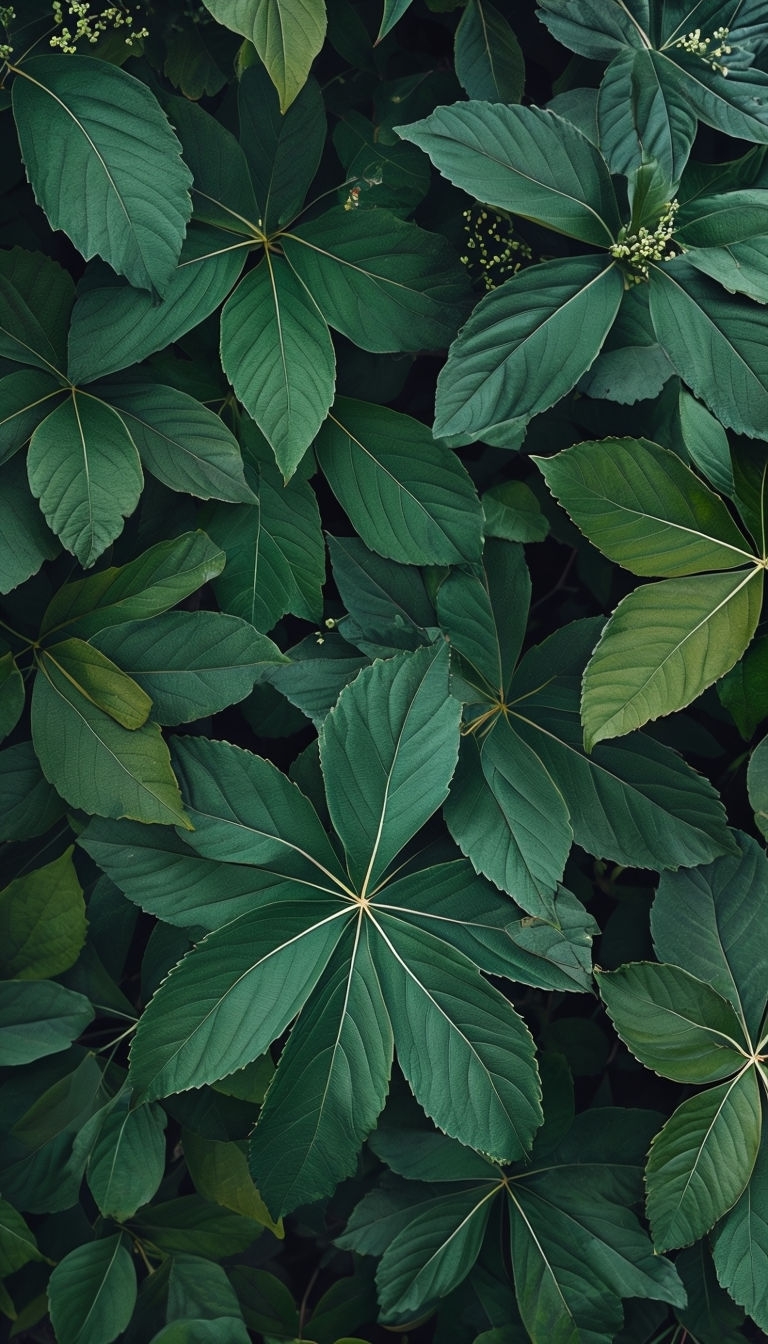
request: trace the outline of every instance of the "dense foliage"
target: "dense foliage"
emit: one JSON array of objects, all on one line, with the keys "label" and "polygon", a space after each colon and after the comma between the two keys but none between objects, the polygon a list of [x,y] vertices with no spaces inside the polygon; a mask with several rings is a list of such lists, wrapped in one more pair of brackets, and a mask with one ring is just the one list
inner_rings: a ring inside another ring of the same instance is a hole
[{"label": "dense foliage", "polygon": [[394,1331],[413,1344],[729,1344],[768,1335],[768,947],[768,629],[761,625],[768,552],[768,11],[763,0],[390,0],[134,0],[20,0],[2,7],[0,315],[0,973],[0,1305],[11,1339],[77,1344],[247,1344],[248,1340],[376,1344]]}]

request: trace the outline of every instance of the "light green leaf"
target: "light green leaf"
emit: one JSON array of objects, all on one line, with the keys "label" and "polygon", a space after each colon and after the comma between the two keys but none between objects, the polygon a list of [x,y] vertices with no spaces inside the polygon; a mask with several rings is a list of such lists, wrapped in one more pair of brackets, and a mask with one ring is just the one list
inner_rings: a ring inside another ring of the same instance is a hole
[{"label": "light green leaf", "polygon": [[469,98],[507,104],[520,103],[524,82],[524,58],[519,44],[506,18],[488,0],[470,0],[459,22],[455,36],[454,60],[457,77]]},{"label": "light green leaf", "polygon": [[750,758],[747,773],[747,787],[750,804],[754,812],[756,824],[764,836],[768,837],[768,738],[763,738],[753,751]]},{"label": "light green leaf", "polygon": [[[63,228],[86,260],[98,254],[134,285],[162,295],[174,273],[191,208],[191,174],[181,159],[181,146],[149,88],[113,64],[78,55],[50,54],[24,60],[13,81],[13,104],[22,154],[33,190],[53,229]],[[73,174],[88,185],[88,197],[72,188]],[[58,153],[45,152],[55,142]]]},{"label": "light green leaf", "polygon": [[250,41],[267,69],[280,97],[280,109],[284,114],[306,82],[312,62],[322,47],[326,29],[326,15],[323,0],[205,0],[206,7],[215,18]]},{"label": "light green leaf", "polygon": [[211,611],[172,611],[145,621],[130,622],[104,630],[92,638],[96,647],[113,659],[143,690],[151,700],[154,720],[161,724],[181,724],[205,717],[243,699],[251,692],[254,682],[266,666],[287,661],[270,639],[254,630],[250,624],[235,617]]},{"label": "light green leaf", "polygon": [[617,202],[606,164],[592,144],[571,123],[544,109],[472,101],[438,108],[425,120],[396,128],[400,136],[424,148],[442,175],[478,200],[535,221],[581,241],[601,247],[610,246],[621,223]]},{"label": "light green leaf", "polygon": [[327,323],[364,349],[376,352],[408,351],[447,347],[472,303],[469,282],[454,250],[440,235],[429,233],[383,209],[348,211],[340,206],[280,237],[288,262],[313,297]]},{"label": "light green leaf", "polygon": [[662,875],[651,912],[651,929],[658,959],[676,963],[709,984],[733,1004],[752,1039],[756,1042],[765,1008],[766,986],[755,951],[768,937],[768,907],[755,893],[768,889],[768,861],[755,839],[736,831],[738,853],[721,857],[711,864]]},{"label": "light green leaf", "polygon": [[616,316],[624,290],[618,269],[603,257],[592,256],[560,258],[521,271],[482,299],[451,347],[446,364],[438,380],[434,432],[454,446],[480,439],[498,446],[508,445],[521,422],[549,407],[571,390],[595,359]]},{"label": "light green leaf", "polygon": [[394,410],[340,397],[319,433],[315,446],[320,466],[362,540],[372,549],[397,561],[413,564],[447,564],[478,559],[480,554],[482,513],[472,482],[457,457],[435,442],[429,430],[419,422]]},{"label": "light green leaf", "polygon": [[30,1261],[38,1261],[44,1258],[38,1249],[36,1238],[21,1215],[6,1199],[0,1199],[0,1280],[5,1278]]},{"label": "light green leaf", "polygon": [[444,1195],[409,1221],[387,1246],[377,1272],[377,1284],[383,1320],[397,1323],[418,1316],[461,1283],[472,1270],[480,1252],[487,1227],[493,1200],[502,1187],[489,1169],[489,1181],[471,1189]]},{"label": "light green leaf", "polygon": [[[527,1028],[504,997],[481,978],[475,966],[462,954],[423,930],[416,932],[402,920],[387,914],[372,916],[380,936],[373,954],[391,1020],[399,1063],[417,1100],[431,1119],[445,1133],[501,1162],[525,1157],[541,1121],[540,1088],[533,1043]],[[435,1070],[433,1060],[451,1058],[451,1070]]]},{"label": "light green leaf", "polygon": [[16,725],[23,711],[26,697],[26,691],[23,678],[16,664],[13,655],[10,651],[0,655],[0,739],[6,737]]},{"label": "light green leaf", "polygon": [[0,893],[0,964],[4,976],[19,979],[45,979],[57,976],[74,964],[85,941],[86,931],[85,905],[82,892],[72,860],[73,849],[70,845],[56,860],[11,881]]},{"label": "light green leaf", "polygon": [[44,659],[42,668],[36,677],[32,699],[32,738],[44,773],[60,794],[74,806],[100,816],[128,817],[150,823],[176,824],[188,829],[190,825],[183,807],[167,749],[157,725],[149,723],[133,731],[125,729],[82,696],[49,659]]},{"label": "light green leaf", "polygon": [[675,868],[709,862],[720,854],[735,851],[719,795],[705,779],[689,767],[676,752],[641,734],[634,734],[617,743],[598,746],[589,756],[585,755],[579,712],[579,695],[583,669],[599,633],[599,621],[586,620],[566,626],[524,655],[508,696],[511,725],[537,753],[567,800],[576,843],[594,854],[634,868]]},{"label": "light green leaf", "polygon": [[354,1174],[361,1145],[375,1125],[386,1099],[393,1053],[392,1031],[368,945],[372,933],[361,913],[338,946],[318,986],[304,1006],[283,1053],[250,1143],[250,1168],[269,1207],[277,1216],[330,1194],[341,1178]]},{"label": "light green leaf", "polygon": [[215,498],[237,503],[254,503],[254,495],[244,480],[242,458],[237,441],[218,416],[194,398],[174,388],[148,383],[130,381],[99,386],[99,395],[118,412],[141,457],[144,467],[171,489],[192,494],[201,499]]},{"label": "light green leaf", "polygon": [[639,1061],[664,1077],[687,1083],[713,1082],[733,1074],[744,1063],[746,1042],[735,1008],[712,987],[676,965],[637,962],[626,965],[613,972],[595,972],[600,993],[620,1037]]},{"label": "light green leaf", "polygon": [[159,615],[197,590],[204,583],[219,574],[224,565],[225,556],[203,531],[195,531],[156,544],[123,566],[112,566],[84,579],[64,585],[53,597],[43,616],[41,634],[46,635],[65,627],[84,638],[113,625]]},{"label": "light green leaf", "polygon": [[158,1189],[165,1170],[165,1143],[164,1132],[167,1118],[160,1106],[152,1105],[131,1108],[131,1093],[127,1090],[120,1094],[106,1116],[90,1155],[87,1170],[88,1187],[102,1215],[122,1222],[133,1216],[138,1208],[150,1201]]},{"label": "light green leaf", "polygon": [[323,421],[333,399],[335,372],[335,357],[327,326],[313,297],[282,258],[267,254],[263,262],[246,276],[223,308],[221,322],[221,356],[223,368],[237,395],[272,446],[277,463],[286,480],[292,476]]},{"label": "light green leaf", "polygon": [[448,692],[448,649],[443,643],[384,661],[376,661],[343,690],[336,705],[324,721],[320,734],[320,755],[330,814],[344,846],[353,882],[360,884],[363,896],[369,894],[394,858],[445,799],[458,756],[460,707]]},{"label": "light green leaf", "polygon": [[49,1309],[58,1344],[110,1344],[125,1328],[133,1313],[137,1291],[135,1268],[123,1233],[118,1233],[107,1238],[82,1244],[64,1256],[52,1273],[48,1286]]},{"label": "light green leaf", "polygon": [[737,1202],[749,1181],[759,1148],[761,1128],[760,1094],[754,1068],[750,1068],[728,1081],[688,1099],[672,1115],[652,1143],[646,1173],[647,1209],[654,1245],[660,1251],[690,1244],[705,1234]]},{"label": "light green leaf", "polygon": [[132,1046],[130,1079],[138,1098],[148,1100],[224,1078],[266,1051],[273,1040],[284,1031],[312,992],[344,930],[343,919],[352,909],[316,894],[314,898],[283,901],[273,922],[266,919],[261,909],[244,915],[203,939],[168,976],[142,1015]]},{"label": "light green leaf", "polygon": [[481,743],[467,739],[462,744],[458,765],[444,809],[445,820],[453,838],[475,867],[515,900],[525,911],[539,918],[554,920],[553,894],[562,876],[572,841],[568,808],[559,788],[533,749],[512,728],[501,714]]},{"label": "light green leaf", "polygon": [[34,431],[27,456],[27,468],[30,486],[50,527],[85,568],[89,568],[122,530],[125,517],[135,509],[142,489],[143,479],[138,453],[119,415],[96,398],[73,391],[72,396],[50,414]]},{"label": "light green leaf", "polygon": [[[209,1139],[197,1134],[194,1130],[184,1130],[183,1135],[184,1153],[192,1180],[201,1195],[212,1202],[262,1224],[279,1237],[283,1236],[282,1224],[273,1220],[261,1195],[251,1178],[245,1142]],[[221,1090],[225,1090],[226,1083],[238,1075],[231,1075],[221,1085]]]},{"label": "light green leaf", "polygon": [[763,1331],[768,1331],[768,1300],[765,1295],[768,1278],[768,1220],[766,1216],[768,1205],[768,1128],[763,1134],[755,1165],[748,1183],[737,1203],[725,1216],[713,1234],[713,1257],[718,1280],[734,1300],[745,1309]]},{"label": "light green leaf", "polygon": [[725,570],[737,567],[752,558],[748,542],[737,527],[723,502],[673,453],[645,439],[611,439],[582,443],[548,458],[534,458],[552,492],[587,538],[610,559],[636,574],[678,577],[706,570]]},{"label": "light green leaf", "polygon": [[654,159],[669,184],[671,196],[685,168],[697,128],[697,120],[688,100],[683,96],[676,82],[667,78],[668,62],[657,52],[649,48],[626,50],[609,64],[600,86],[597,105],[600,147],[613,172],[627,174],[644,162]]},{"label": "light green leaf", "polygon": [[53,408],[64,392],[60,383],[43,370],[25,369],[7,375],[0,380],[0,462],[5,461],[24,445],[38,425]]},{"label": "light green leaf", "polygon": [[45,979],[36,981],[10,980],[0,983],[0,1065],[4,1067],[21,1065],[67,1049],[93,1019],[94,1011],[87,998],[50,980]]},{"label": "light green leaf", "polygon": [[345,889],[343,870],[311,802],[271,762],[228,743],[198,737],[174,738],[174,760],[196,830],[187,840],[197,852],[211,859],[269,866],[272,871],[327,889],[327,881],[338,895]]},{"label": "light green leaf", "polygon": [[717,284],[701,274],[682,256],[650,270],[650,312],[659,342],[683,380],[710,408],[725,426],[754,437],[762,436],[768,413],[768,378],[764,358],[764,314],[759,306],[738,295],[727,295]]},{"label": "light green leaf", "polygon": [[299,211],[319,165],[326,134],[326,113],[320,86],[311,77],[284,115],[280,113],[279,98],[265,68],[255,63],[243,71],[238,83],[237,93],[241,143],[257,198],[263,227],[267,232],[290,221]]},{"label": "light green leaf", "polygon": [[582,714],[586,747],[589,752],[602,739],[623,735],[655,718],[684,707],[733,666],[751,641],[762,606],[762,570],[755,568],[730,574],[713,574],[667,580],[643,586],[622,600],[609,620],[583,676]]},{"label": "light green leaf", "polygon": [[69,638],[57,643],[47,645],[40,656],[47,667],[52,664],[73,689],[123,727],[132,730],[140,728],[147,720],[152,709],[152,700],[145,690],[98,649],[78,638]]},{"label": "light green leaf", "polygon": [[248,244],[216,229],[194,224],[188,232],[178,265],[160,303],[154,302],[151,295],[115,280],[106,267],[94,266],[87,273],[89,284],[83,286],[73,309],[69,340],[68,377],[75,383],[87,383],[133,365],[178,339],[200,323],[216,309],[234,285],[245,263]]}]

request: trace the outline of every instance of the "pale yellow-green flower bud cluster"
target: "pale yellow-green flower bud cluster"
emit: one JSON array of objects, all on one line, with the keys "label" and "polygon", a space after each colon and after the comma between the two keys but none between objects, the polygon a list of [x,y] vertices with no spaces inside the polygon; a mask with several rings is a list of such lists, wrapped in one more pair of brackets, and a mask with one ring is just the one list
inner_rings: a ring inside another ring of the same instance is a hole
[{"label": "pale yellow-green flower bud cluster", "polygon": [[[17,18],[14,6],[7,6],[0,6],[0,26],[6,27]],[[12,44],[6,43],[0,43],[0,60],[7,60],[11,57],[13,50]]]},{"label": "pale yellow-green flower bud cluster", "polygon": [[677,250],[673,242],[674,222],[678,207],[677,199],[665,204],[664,211],[653,231],[641,226],[635,234],[623,234],[609,249],[610,254],[624,265],[629,283],[637,283],[648,279],[650,263],[663,261],[677,254]]},{"label": "pale yellow-green flower bud cluster", "polygon": [[53,19],[59,31],[50,38],[50,46],[68,54],[76,54],[77,43],[82,40],[94,45],[108,31],[125,30],[122,34],[126,45],[130,46],[136,41],[150,35],[145,27],[134,27],[134,14],[118,5],[109,5],[94,13],[89,0],[52,0]]},{"label": "pale yellow-green flower bud cluster", "polygon": [[724,76],[728,73],[727,67],[723,59],[732,53],[732,47],[725,42],[729,35],[729,29],[725,27],[719,27],[708,37],[702,37],[701,29],[697,28],[675,42],[673,46],[701,58],[709,64],[712,69]]},{"label": "pale yellow-green flower bud cluster", "polygon": [[520,270],[525,263],[531,261],[533,257],[530,247],[516,235],[511,220],[484,206],[473,206],[463,212],[467,237],[467,253],[460,258],[473,275],[479,275],[488,291],[493,289]]}]

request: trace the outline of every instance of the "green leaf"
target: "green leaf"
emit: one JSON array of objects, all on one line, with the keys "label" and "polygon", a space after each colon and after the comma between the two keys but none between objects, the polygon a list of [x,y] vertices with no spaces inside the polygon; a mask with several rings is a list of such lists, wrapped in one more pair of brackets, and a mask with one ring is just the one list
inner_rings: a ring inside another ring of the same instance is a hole
[{"label": "green leaf", "polygon": [[144,621],[131,622],[102,631],[93,639],[96,647],[113,659],[148,696],[153,706],[153,718],[160,724],[180,724],[203,718],[243,699],[251,692],[254,682],[267,665],[287,661],[272,642],[246,622],[236,617],[209,611],[175,611]]},{"label": "green leaf", "polygon": [[568,808],[561,791],[539,758],[500,714],[481,743],[471,740],[463,741],[457,769],[444,810],[445,820],[453,838],[475,867],[531,914],[543,919],[554,919],[553,894],[562,875],[572,842]]},{"label": "green leaf", "polygon": [[48,979],[60,974],[74,964],[85,942],[86,922],[83,895],[72,860],[73,850],[70,846],[54,861],[12,880],[0,893],[0,964],[3,976],[25,980]]},{"label": "green leaf", "polygon": [[434,440],[430,431],[417,420],[386,408],[340,397],[320,431],[315,446],[321,468],[362,540],[372,549],[392,559],[409,564],[446,564],[478,559],[480,554],[482,513],[471,480],[458,459]]},{"label": "green leaf", "polygon": [[644,439],[624,438],[581,443],[550,458],[534,458],[552,492],[587,538],[610,559],[636,574],[678,577],[704,570],[728,570],[752,558],[748,542],[735,525],[724,503],[672,452]]},{"label": "green leaf", "polygon": [[650,310],[658,340],[681,377],[701,400],[705,402],[724,425],[754,437],[761,436],[768,415],[768,381],[763,358],[764,315],[760,307],[738,295],[726,295],[719,286],[697,272],[685,258],[680,257],[652,268],[650,280]]},{"label": "green leaf", "polygon": [[733,719],[743,739],[749,742],[758,727],[768,716],[768,636],[759,636],[753,642],[741,661],[717,685],[718,698]]},{"label": "green leaf", "polygon": [[[727,67],[727,78],[711,67],[709,61],[679,48],[674,48],[674,59],[670,59],[670,48],[663,54],[667,65],[666,78],[677,85],[681,97],[687,101],[701,120],[728,135],[763,144],[768,142],[768,122],[764,109],[766,94],[765,74],[757,67],[749,65],[743,68],[733,65]],[[719,9],[714,17],[723,17]]]},{"label": "green leaf", "polygon": [[649,0],[628,0],[620,5],[606,7],[602,0],[582,0],[577,11],[568,0],[539,0],[539,17],[557,39],[573,51],[593,59],[609,61],[626,47],[640,49],[647,46],[646,34],[650,26]]},{"label": "green leaf", "polygon": [[478,200],[535,221],[581,241],[601,247],[610,246],[620,225],[618,206],[606,164],[592,144],[570,123],[547,110],[471,101],[437,109],[425,120],[397,128],[398,134],[423,148],[443,175]]},{"label": "green leaf", "polygon": [[74,391],[72,396],[50,414],[34,432],[27,457],[27,468],[30,486],[50,527],[85,568],[89,568],[122,530],[125,517],[134,510],[140,496],[143,480],[139,456],[119,415],[97,398]]},{"label": "green leaf", "polygon": [[198,855],[171,831],[145,827],[139,823],[106,821],[93,818],[77,840],[132,902],[169,924],[183,928],[199,926],[209,931],[250,910],[270,888],[278,895],[285,882],[278,876],[243,865],[213,861]]},{"label": "green leaf", "polygon": [[763,237],[730,244],[725,247],[686,248],[686,258],[695,268],[716,281],[731,293],[741,294],[762,304],[768,303],[768,279],[765,274],[768,267],[768,239]]},{"label": "green leaf", "polygon": [[8,652],[0,655],[0,739],[6,737],[16,725],[23,711],[26,695],[23,679],[12,654]]},{"label": "green leaf", "polygon": [[750,804],[754,812],[756,825],[768,839],[768,739],[764,738],[755,748],[750,758],[747,773],[747,786]]},{"label": "green leaf", "polygon": [[717,419],[682,386],[679,393],[678,408],[681,436],[692,461],[720,492],[730,497],[734,492],[734,477],[727,434]]},{"label": "green leaf", "polygon": [[137,449],[145,468],[171,489],[192,494],[201,499],[215,498],[238,503],[254,503],[254,495],[244,480],[242,458],[237,441],[218,416],[194,398],[174,388],[148,383],[125,382],[99,386],[99,395],[117,411]]},{"label": "green leaf", "polygon": [[7,317],[10,327],[0,326],[4,340],[10,335],[12,343],[15,321],[21,321],[20,336],[28,331],[32,339],[26,352],[2,345],[3,354],[12,359],[50,369],[59,374],[65,369],[67,336],[74,297],[74,283],[69,273],[50,256],[40,251],[31,252],[18,246],[0,252],[0,290],[9,302]]},{"label": "green leaf", "polygon": [[410,6],[413,0],[383,0],[383,14],[380,28],[376,41],[380,42],[394,27]]},{"label": "green leaf", "polygon": [[446,364],[438,380],[434,433],[454,446],[480,439],[502,447],[509,443],[521,421],[549,407],[571,390],[595,359],[618,312],[624,288],[617,268],[603,257],[591,256],[560,258],[521,271],[482,299],[451,347]]},{"label": "green leaf", "polygon": [[368,550],[358,538],[329,537],[328,542],[335,582],[344,606],[349,614],[340,627],[343,636],[372,657],[385,656],[381,647],[386,646],[390,652],[420,647],[435,637],[427,631],[435,622],[434,608],[428,596],[421,571],[415,567],[401,565],[379,556]]},{"label": "green leaf", "polygon": [[280,237],[290,266],[309,291],[327,323],[363,349],[377,352],[410,351],[448,346],[469,307],[471,295],[466,272],[461,268],[456,253],[441,236],[429,233],[383,209],[349,211],[340,206]]},{"label": "green leaf", "polygon": [[757,1041],[765,1006],[765,983],[755,951],[768,936],[768,911],[763,901],[755,898],[755,893],[768,888],[768,863],[757,841],[737,831],[738,853],[720,857],[712,864],[662,875],[652,908],[651,927],[656,953],[660,960],[674,962],[706,982],[732,1003],[740,1016],[751,1039]]},{"label": "green leaf", "polygon": [[733,666],[751,641],[760,614],[763,584],[759,567],[733,574],[712,574],[669,580],[643,586],[622,600],[606,625],[598,645],[584,673],[582,711],[586,747],[589,752],[600,740],[622,735],[658,717],[684,707]]},{"label": "green leaf", "polygon": [[113,625],[159,615],[197,590],[204,583],[219,574],[224,565],[224,554],[203,531],[184,533],[171,540],[159,542],[124,565],[106,568],[91,576],[65,585],[54,595],[43,616],[41,634],[46,635],[65,627],[84,638]]},{"label": "green leaf", "polygon": [[279,99],[264,66],[251,64],[240,76],[237,91],[241,141],[256,195],[263,228],[268,232],[289,222],[300,209],[319,165],[326,134],[325,108],[319,84],[310,78],[283,116],[280,112]]},{"label": "green leaf", "polygon": [[742,1028],[734,1007],[712,987],[676,965],[637,962],[621,967],[615,972],[595,972],[600,993],[619,1035],[640,1062],[665,1077],[688,1083],[713,1082],[733,1074],[745,1060],[745,1042]]},{"label": "green leaf", "polygon": [[250,1142],[250,1168],[263,1195],[274,1214],[284,1214],[332,1193],[339,1180],[355,1172],[359,1149],[375,1125],[386,1099],[393,1052],[392,1031],[369,947],[370,933],[361,915],[345,935],[313,993],[305,1005],[280,1059],[279,1066]]},{"label": "green leaf", "polygon": [[725,1216],[713,1234],[713,1257],[718,1280],[734,1300],[746,1310],[762,1330],[768,1330],[768,1311],[765,1288],[768,1277],[768,1225],[765,1212],[768,1195],[768,1142],[764,1131],[754,1168],[747,1185],[737,1203]]},{"label": "green leaf", "polygon": [[662,175],[669,184],[671,196],[685,168],[697,128],[697,120],[688,100],[683,96],[677,82],[668,78],[668,62],[657,52],[645,47],[641,50],[625,50],[609,64],[600,86],[597,105],[600,147],[613,172],[627,174],[644,162],[655,160]]},{"label": "green leaf", "polygon": [[45,667],[54,666],[62,678],[69,682],[73,690],[125,728],[132,730],[140,728],[147,720],[152,709],[151,697],[136,682],[98,649],[78,638],[69,638],[57,643],[48,645],[40,656]]},{"label": "green leaf", "polygon": [[62,1344],[110,1344],[125,1328],[133,1313],[137,1292],[135,1267],[122,1232],[103,1239],[82,1244],[64,1256],[52,1273],[48,1287],[49,1309],[57,1340]]},{"label": "green leaf", "polygon": [[135,1221],[138,1232],[165,1253],[190,1253],[214,1260],[235,1256],[246,1250],[263,1231],[263,1225],[253,1219],[244,1217],[222,1208],[197,1195],[187,1195],[142,1209]]},{"label": "green leaf", "polygon": [[677,753],[639,733],[614,744],[598,746],[589,756],[585,755],[579,712],[579,697],[582,672],[600,629],[597,621],[587,620],[564,627],[524,655],[509,692],[510,722],[527,743],[533,747],[567,800],[576,843],[594,854],[631,867],[648,868],[694,866],[734,850],[720,798],[710,784],[688,766]]},{"label": "green leaf", "polygon": [[61,816],[66,806],[43,775],[31,741],[22,741],[0,752],[0,840],[25,840],[44,834]]},{"label": "green leaf", "polygon": [[157,725],[149,723],[133,731],[125,729],[80,694],[49,659],[45,659],[36,678],[32,698],[32,738],[44,773],[62,796],[74,806],[100,816],[128,817],[150,823],[174,824],[190,827],[170,764],[170,756]]},{"label": "green leaf", "polygon": [[286,480],[292,476],[323,421],[334,397],[335,357],[328,329],[313,297],[282,258],[267,254],[263,262],[245,277],[223,309],[221,321],[221,356],[223,368],[237,395],[272,446],[277,463]]},{"label": "green leaf", "polygon": [[311,899],[301,898],[296,887],[297,898],[281,902],[276,918],[270,922],[260,909],[244,915],[203,939],[168,976],[142,1015],[132,1046],[130,1079],[139,1099],[149,1100],[225,1077],[265,1052],[272,1041],[284,1031],[311,994],[343,932],[342,918],[352,910],[317,894]]},{"label": "green leaf", "polygon": [[[542,1120],[539,1082],[533,1043],[527,1028],[503,995],[486,983],[465,956],[425,931],[414,932],[403,920],[384,913],[373,917],[381,939],[375,944],[374,959],[389,1011],[400,1066],[417,1100],[436,1125],[447,1134],[497,1160],[508,1161],[524,1157]],[[434,1070],[433,1060],[451,1058],[450,1071]]]},{"label": "green leaf", "polygon": [[[114,65],[78,55],[50,54],[27,59],[16,73],[11,94],[23,159],[36,197],[53,229],[63,228],[86,260],[98,254],[134,285],[162,295],[173,275],[191,211],[191,175],[180,157],[181,148],[152,93],[145,85]],[[73,174],[88,185],[88,196],[71,188]],[[56,155],[44,151],[54,141],[58,147]],[[159,180],[164,185],[161,193],[155,189]]]},{"label": "green leaf", "polygon": [[445,800],[458,755],[460,705],[448,694],[448,650],[444,643],[376,663],[364,670],[341,694],[336,706],[324,721],[320,734],[320,755],[330,814],[344,846],[353,882],[362,883],[362,895],[369,894],[397,854]]},{"label": "green leaf", "polygon": [[174,763],[188,800],[190,816],[194,818],[195,833],[186,838],[197,852],[209,858],[266,866],[290,879],[296,877],[327,889],[318,875],[322,872],[338,893],[346,889],[342,868],[311,802],[272,763],[241,748],[203,738],[182,737],[174,739]]},{"label": "green leaf", "polygon": [[549,532],[549,522],[543,513],[538,498],[524,482],[507,481],[486,491],[481,497],[485,520],[485,534],[487,538],[497,538],[518,542],[544,541]]},{"label": "green leaf", "polygon": [[267,69],[280,97],[280,110],[284,113],[294,100],[306,82],[312,62],[322,47],[326,30],[326,15],[323,0],[205,0],[206,7],[215,18],[250,41]]},{"label": "green leaf", "polygon": [[5,461],[25,444],[38,425],[55,405],[54,399],[63,395],[64,390],[60,383],[43,370],[25,369],[8,375],[0,380],[0,462]]},{"label": "green leaf", "polygon": [[32,366],[60,378],[59,357],[45,330],[19,290],[6,276],[0,274],[0,295],[2,299],[3,314],[0,320],[0,354],[4,359]]},{"label": "green leaf", "polygon": [[69,340],[68,376],[74,383],[87,383],[133,365],[178,339],[200,323],[216,309],[235,284],[245,263],[247,244],[244,240],[232,241],[231,236],[213,228],[195,225],[189,229],[178,265],[159,304],[149,294],[117,282],[104,267],[93,267],[89,273],[90,284],[82,289],[73,309]]},{"label": "green leaf", "polygon": [[407,1223],[386,1248],[377,1273],[377,1286],[384,1321],[398,1322],[418,1316],[457,1286],[472,1270],[479,1255],[488,1224],[492,1201],[502,1187],[489,1169],[489,1182],[468,1190],[444,1195]]},{"label": "green leaf", "polygon": [[734,1078],[684,1101],[652,1142],[646,1173],[647,1208],[654,1244],[658,1251],[690,1244],[705,1234],[737,1202],[749,1181],[759,1148],[761,1128],[760,1095],[754,1069],[747,1069]]},{"label": "green leaf", "polygon": [[38,1261],[44,1258],[38,1249],[35,1237],[20,1213],[5,1199],[0,1199],[0,1280],[5,1278],[30,1261]]},{"label": "green leaf", "polygon": [[105,1118],[91,1152],[87,1169],[88,1187],[102,1215],[122,1222],[133,1216],[137,1209],[151,1200],[160,1185],[165,1167],[165,1113],[158,1105],[141,1106],[131,1109],[130,1091],[125,1090],[117,1099]]},{"label": "green leaf", "polygon": [[24,1064],[67,1049],[93,1019],[94,1011],[89,1001],[82,995],[49,980],[34,981],[10,980],[0,983],[0,1064],[4,1067]]},{"label": "green leaf", "polygon": [[197,104],[185,98],[165,96],[164,104],[182,144],[184,158],[193,174],[192,196],[195,220],[210,225],[232,234],[255,241],[259,211],[249,174],[246,155],[231,131]]},{"label": "green leaf", "polygon": [[490,539],[485,545],[482,571],[469,572],[454,570],[439,587],[437,598],[437,609],[441,627],[446,632],[453,650],[461,659],[459,666],[463,676],[491,700],[502,699],[511,681],[523,641],[531,591],[531,584],[522,547]]},{"label": "green leaf", "polygon": [[29,489],[25,462],[20,456],[0,467],[0,593],[11,591],[37,572],[45,561],[54,558],[60,550],[57,540],[49,529]]},{"label": "green leaf", "polygon": [[456,74],[468,98],[508,104],[521,102],[524,82],[524,58],[518,42],[506,18],[488,0],[470,0],[456,29],[454,55]]},{"label": "green leaf", "polygon": [[[282,1225],[272,1219],[263,1198],[251,1179],[245,1142],[207,1139],[190,1130],[184,1130],[183,1135],[184,1152],[191,1176],[199,1193],[212,1202],[262,1224],[278,1236],[283,1236]],[[229,1079],[216,1087],[222,1090]],[[237,1075],[230,1075],[230,1080],[236,1079]]]},{"label": "green leaf", "polygon": [[[242,1315],[235,1290],[223,1266],[193,1255],[177,1252],[171,1262],[168,1280],[168,1315],[170,1319],[198,1316],[203,1320],[218,1321],[226,1320],[225,1329],[230,1331],[232,1344],[248,1344],[249,1336],[242,1325]],[[238,1335],[238,1320],[241,1324],[242,1336]],[[215,1336],[212,1336],[212,1344],[216,1344]]]}]

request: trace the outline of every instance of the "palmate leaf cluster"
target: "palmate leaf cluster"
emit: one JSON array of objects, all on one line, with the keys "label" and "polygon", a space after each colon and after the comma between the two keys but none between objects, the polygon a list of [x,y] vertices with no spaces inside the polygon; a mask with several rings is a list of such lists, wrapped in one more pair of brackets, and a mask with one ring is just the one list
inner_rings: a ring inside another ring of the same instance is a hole
[{"label": "palmate leaf cluster", "polygon": [[768,20],[758,0],[466,0],[453,8],[433,0],[128,0],[119,6],[28,0],[0,9],[3,213],[0,217],[0,805],[0,1309],[13,1339],[79,1344],[376,1343],[392,1335],[437,1344],[731,1344],[768,1335],[767,1034],[768,642],[764,614],[768,453]]}]

